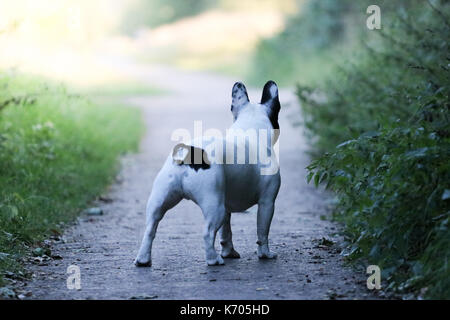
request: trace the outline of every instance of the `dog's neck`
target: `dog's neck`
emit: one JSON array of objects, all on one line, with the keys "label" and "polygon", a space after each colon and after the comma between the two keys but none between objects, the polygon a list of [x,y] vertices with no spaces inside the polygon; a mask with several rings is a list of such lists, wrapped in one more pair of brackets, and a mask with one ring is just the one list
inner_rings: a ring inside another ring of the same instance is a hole
[{"label": "dog's neck", "polygon": [[240,112],[238,116],[231,127],[233,129],[244,129],[242,130],[254,129],[258,130],[262,129],[269,130],[273,129],[273,128],[267,114],[265,109],[262,105],[258,104],[254,104],[248,103]]},{"label": "dog's neck", "polygon": [[228,135],[230,136],[236,134],[233,130],[241,130],[247,133],[250,130],[254,130],[259,142],[259,137],[263,134],[269,138],[270,142],[269,146],[273,146],[276,142],[278,138],[279,134],[278,130],[274,130],[271,122],[267,114],[267,111],[262,104],[254,104],[248,103],[241,111],[231,127]]}]

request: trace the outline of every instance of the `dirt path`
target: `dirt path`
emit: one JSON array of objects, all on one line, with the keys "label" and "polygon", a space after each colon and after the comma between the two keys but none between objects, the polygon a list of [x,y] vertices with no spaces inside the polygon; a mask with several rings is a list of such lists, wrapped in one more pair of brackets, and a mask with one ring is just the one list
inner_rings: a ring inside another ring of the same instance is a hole
[{"label": "dirt path", "polygon": [[[124,69],[139,76],[142,80],[169,90],[170,94],[151,97],[129,97],[132,103],[141,107],[147,131],[141,145],[140,153],[125,159],[121,173],[107,196],[112,202],[98,202],[106,214],[98,217],[81,217],[77,223],[66,231],[62,241],[53,241],[51,252],[63,258],[30,267],[34,274],[33,280],[27,286],[32,293],[31,299],[129,299],[133,297],[164,299],[284,299],[371,298],[375,297],[365,288],[365,274],[357,274],[344,266],[337,247],[320,246],[317,241],[323,237],[338,242],[335,224],[319,219],[326,211],[326,195],[306,184],[304,167],[309,163],[305,152],[306,144],[300,130],[290,124],[299,120],[299,111],[293,93],[281,89],[280,96],[282,104],[280,150],[282,184],[277,201],[270,237],[271,248],[278,253],[278,260],[260,261],[256,255],[256,215],[253,207],[248,214],[233,214],[232,219],[234,245],[241,255],[241,260],[226,260],[226,266],[207,267],[205,263],[202,237],[203,219],[200,209],[191,202],[184,201],[166,214],[159,227],[153,248],[153,268],[136,268],[133,264],[144,229],[145,205],[154,178],[174,143],[170,139],[172,131],[177,128],[186,128],[192,132],[194,120],[203,120],[203,129],[214,128],[224,130],[231,124],[230,103],[231,88],[235,79],[206,74],[182,72],[162,67],[145,69],[127,65]],[[73,264],[81,268],[81,290],[68,290],[66,286],[67,267]],[[251,99],[260,99],[261,89],[248,91]]]}]

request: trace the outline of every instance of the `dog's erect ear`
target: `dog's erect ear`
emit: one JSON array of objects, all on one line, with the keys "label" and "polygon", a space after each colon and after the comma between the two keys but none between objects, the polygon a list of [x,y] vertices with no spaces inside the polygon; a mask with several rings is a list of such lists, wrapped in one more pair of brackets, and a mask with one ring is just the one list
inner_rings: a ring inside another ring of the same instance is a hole
[{"label": "dog's erect ear", "polygon": [[274,129],[279,129],[278,119],[278,115],[281,108],[278,95],[278,87],[274,81],[270,80],[264,85],[261,101],[260,103],[267,108],[268,116],[271,122]]},{"label": "dog's erect ear", "polygon": [[249,103],[249,100],[246,88],[244,84],[240,82],[236,82],[233,87],[232,90],[232,101],[231,110],[233,114],[235,121],[238,115],[238,114],[242,108],[243,107]]}]

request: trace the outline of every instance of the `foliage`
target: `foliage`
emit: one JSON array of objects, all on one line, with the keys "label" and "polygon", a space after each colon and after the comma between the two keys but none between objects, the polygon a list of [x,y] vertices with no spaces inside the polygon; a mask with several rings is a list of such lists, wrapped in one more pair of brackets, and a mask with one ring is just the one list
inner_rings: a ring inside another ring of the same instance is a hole
[{"label": "foliage", "polygon": [[138,110],[103,100],[101,104],[71,93],[64,87],[26,76],[13,73],[3,72],[0,76],[0,281],[3,271],[20,271],[20,261],[24,254],[39,241],[52,234],[59,233],[64,223],[71,221],[85,205],[97,195],[102,192],[116,172],[118,156],[126,152],[136,150],[142,129]]},{"label": "foliage", "polygon": [[[274,37],[262,40],[257,47],[252,58],[252,63],[248,76],[250,82],[259,84],[260,79],[273,79],[282,85],[289,85],[298,81],[307,82],[311,85],[317,85],[334,74],[336,66],[358,48],[359,43],[355,43],[354,39],[367,36],[366,19],[366,8],[374,2],[367,0],[354,1],[350,0],[309,0],[300,6],[299,12],[288,19],[285,29]],[[387,13],[402,6],[406,10],[421,0],[399,1],[381,0],[376,2],[382,9],[384,18]]]},{"label": "foliage", "polygon": [[334,46],[345,37],[345,32],[344,18],[347,14],[351,1],[324,0],[322,1],[309,1],[301,7],[300,12],[289,19],[285,28],[282,32],[273,38],[263,39],[255,50],[249,75],[249,80],[254,83],[260,79],[276,79],[279,84],[287,84],[299,79],[317,80],[316,72],[324,73],[330,69],[333,64],[333,56],[327,53],[327,49]]},{"label": "foliage", "polygon": [[299,85],[298,94],[301,101],[307,127],[318,157],[308,168],[308,178],[317,184],[324,183],[338,195],[340,201],[335,213],[336,218],[344,223],[349,244],[344,254],[350,258],[380,265],[389,288],[431,298],[450,298],[450,233],[449,229],[450,207],[450,92],[449,69],[450,3],[443,1],[436,1],[431,4],[427,2],[416,2],[406,10],[398,10],[392,18],[392,25],[383,24],[383,29],[374,33],[380,37],[366,46],[364,53],[343,67],[319,91]]}]

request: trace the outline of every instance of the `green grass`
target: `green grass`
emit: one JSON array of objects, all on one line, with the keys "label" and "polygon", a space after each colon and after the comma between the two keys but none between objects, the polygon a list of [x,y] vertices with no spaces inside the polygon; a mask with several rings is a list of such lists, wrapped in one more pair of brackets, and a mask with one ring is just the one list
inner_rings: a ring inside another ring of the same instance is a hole
[{"label": "green grass", "polygon": [[85,206],[98,195],[103,192],[118,170],[118,159],[123,154],[136,151],[143,131],[143,126],[138,109],[124,105],[115,99],[92,99],[77,95],[71,95],[64,86],[55,84],[32,77],[4,72],[0,74],[0,285],[6,284],[2,276],[6,271],[17,272],[21,270],[21,260],[30,250],[34,246],[53,233],[60,232],[66,223],[72,221]]}]

